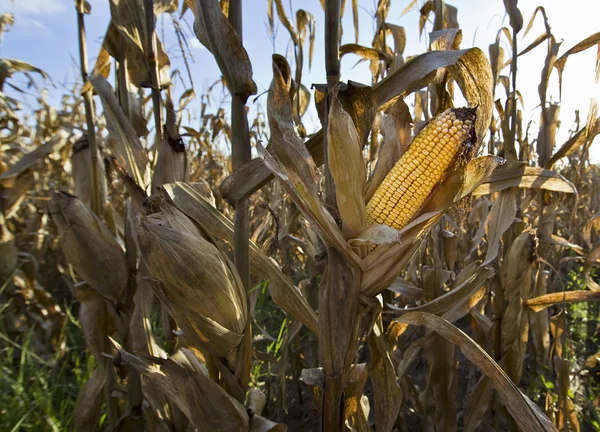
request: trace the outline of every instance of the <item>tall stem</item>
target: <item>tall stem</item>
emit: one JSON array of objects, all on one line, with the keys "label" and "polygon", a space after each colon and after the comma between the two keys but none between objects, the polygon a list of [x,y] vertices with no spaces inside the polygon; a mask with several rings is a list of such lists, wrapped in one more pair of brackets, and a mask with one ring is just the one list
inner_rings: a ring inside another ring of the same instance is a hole
[{"label": "tall stem", "polygon": [[146,51],[150,75],[153,107],[155,127],[155,142],[153,164],[155,166],[157,161],[158,149],[162,140],[162,130],[161,113],[162,107],[161,100],[159,76],[158,65],[156,54],[154,33],[155,31],[155,25],[154,4],[153,0],[145,0],[146,39]]},{"label": "tall stem", "polygon": [[[99,155],[95,133],[94,116],[92,96],[92,91],[91,89],[83,93],[84,106],[86,117],[87,135],[87,139],[90,150],[91,173],[92,179],[91,185],[92,190],[91,210],[101,218],[103,211],[103,204],[100,192],[100,184],[98,167],[99,165]],[[84,0],[78,0],[76,5],[78,24],[78,37],[81,75],[84,85],[88,79],[87,50],[84,16]]]},{"label": "tall stem", "polygon": [[517,118],[517,104],[516,95],[517,89],[516,85],[517,81],[517,32],[513,28],[512,47],[511,76],[512,83],[511,90],[511,108],[510,117],[511,121],[510,128],[510,134],[506,144],[505,155],[506,159],[514,161],[518,160],[517,156],[515,142],[516,138]]},{"label": "tall stem", "polygon": [[[232,93],[231,107],[232,125],[232,167],[234,172],[240,169],[245,164],[251,160],[251,151],[249,131],[245,105],[246,101],[245,97]],[[247,199],[242,199],[235,202],[234,231],[234,261],[240,277],[246,289],[250,289],[249,252],[249,227],[248,204]],[[231,0],[229,4],[229,19],[239,38],[243,41],[242,10],[242,0]]]},{"label": "tall stem", "polygon": [[[339,42],[340,34],[341,0],[327,0],[325,14],[325,61],[327,80],[327,112],[323,126],[324,134],[324,163],[325,185],[325,202],[329,211],[337,216],[335,186],[328,163],[328,123],[329,111],[339,83],[340,75]],[[344,366],[339,364],[328,361],[332,351],[337,348],[330,343],[331,338],[326,336],[319,345],[320,361],[325,367],[326,378],[323,399],[321,417],[321,430],[325,432],[335,432],[343,430],[344,395],[343,390],[344,385],[343,372]],[[339,296],[333,295],[344,288],[344,281],[327,280],[320,288],[326,292],[321,292],[319,298],[319,311],[324,311],[328,308],[334,310],[336,305],[330,303],[337,301]],[[328,274],[337,274],[343,263],[332,256],[332,251],[328,249]],[[319,329],[330,330],[328,320],[332,319],[327,313],[319,314]],[[351,328],[344,331],[352,332]]]},{"label": "tall stem", "polygon": [[324,124],[324,166],[326,201],[327,207],[331,210],[335,208],[335,185],[329,169],[328,160],[328,145],[327,141],[328,115],[335,89],[339,83],[340,75],[339,42],[340,32],[341,4],[340,0],[328,0],[326,3],[325,18],[325,61],[327,80],[327,113]]}]

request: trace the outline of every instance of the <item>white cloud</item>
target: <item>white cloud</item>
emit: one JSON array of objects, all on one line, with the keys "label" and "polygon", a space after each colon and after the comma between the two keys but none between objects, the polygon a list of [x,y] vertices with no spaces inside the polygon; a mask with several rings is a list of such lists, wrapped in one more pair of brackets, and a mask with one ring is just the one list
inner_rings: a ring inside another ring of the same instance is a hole
[{"label": "white cloud", "polygon": [[195,37],[190,37],[192,38],[188,39],[188,42],[191,48],[197,50],[206,50],[206,47],[200,43],[198,39]]},{"label": "white cloud", "polygon": [[65,11],[67,4],[66,5],[67,0],[0,0],[0,10],[7,12],[12,12],[16,14],[22,13],[27,14],[56,14]]}]

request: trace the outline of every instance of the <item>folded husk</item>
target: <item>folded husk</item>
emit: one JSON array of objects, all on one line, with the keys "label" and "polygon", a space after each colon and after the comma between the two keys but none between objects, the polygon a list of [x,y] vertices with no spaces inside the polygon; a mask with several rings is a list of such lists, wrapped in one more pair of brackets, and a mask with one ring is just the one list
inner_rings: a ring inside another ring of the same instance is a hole
[{"label": "folded husk", "polygon": [[201,348],[207,347],[214,356],[226,357],[236,349],[242,341],[248,316],[246,296],[238,275],[231,263],[214,245],[194,232],[193,224],[186,227],[181,217],[186,218],[175,213],[168,215],[163,212],[142,219],[138,234],[138,239],[142,255],[152,276],[162,282],[163,291],[157,294],[167,302],[167,306],[182,329],[187,340]]}]

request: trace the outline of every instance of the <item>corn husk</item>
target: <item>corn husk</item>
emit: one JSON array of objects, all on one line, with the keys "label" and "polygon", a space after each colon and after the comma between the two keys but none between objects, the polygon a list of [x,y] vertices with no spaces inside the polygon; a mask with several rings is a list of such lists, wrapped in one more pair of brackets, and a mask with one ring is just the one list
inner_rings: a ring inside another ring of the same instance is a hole
[{"label": "corn husk", "polygon": [[241,343],[248,317],[246,296],[238,275],[230,261],[211,243],[193,231],[193,225],[186,225],[183,218],[188,219],[173,208],[173,213],[161,212],[145,218],[140,223],[138,238],[142,255],[152,276],[161,282],[162,289],[157,294],[167,306],[177,322],[183,330],[186,340],[201,349],[206,348],[216,357],[228,357]]},{"label": "corn husk", "polygon": [[18,263],[18,251],[15,245],[15,241],[14,237],[4,224],[4,219],[1,213],[0,216],[0,280],[2,284],[7,280],[16,268]]},{"label": "corn husk", "polygon": [[49,203],[50,213],[59,231],[61,248],[65,257],[79,275],[95,290],[102,296],[115,304],[122,300],[128,281],[129,273],[124,253],[114,237],[108,229],[84,203],[72,195],[62,192],[55,192]]},{"label": "corn husk", "polygon": [[[90,149],[86,138],[82,138],[73,145],[73,150],[71,158],[72,168],[72,172],[75,194],[87,207],[91,208],[92,200],[92,185],[91,187],[92,177],[91,175],[92,171],[91,166]],[[101,201],[105,203],[107,195],[107,187],[104,172],[104,167],[100,159],[97,159],[97,167],[96,172],[99,173],[99,193]]]}]

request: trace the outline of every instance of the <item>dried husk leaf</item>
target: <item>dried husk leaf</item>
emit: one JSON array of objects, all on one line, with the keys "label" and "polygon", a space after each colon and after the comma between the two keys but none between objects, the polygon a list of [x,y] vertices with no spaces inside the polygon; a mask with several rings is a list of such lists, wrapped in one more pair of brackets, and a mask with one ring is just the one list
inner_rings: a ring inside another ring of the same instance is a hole
[{"label": "dried husk leaf", "polygon": [[129,271],[123,251],[109,230],[85,204],[73,196],[63,192],[55,192],[49,203],[50,213],[59,231],[61,248],[65,257],[79,275],[95,290],[106,299],[116,304],[123,300],[129,277]]},{"label": "dried husk leaf", "polygon": [[364,268],[362,261],[349,247],[331,215],[324,207],[318,189],[319,176],[317,168],[310,154],[294,129],[289,94],[289,88],[291,81],[290,70],[287,61],[282,56],[273,55],[273,67],[274,77],[269,93],[268,105],[269,123],[271,130],[271,143],[273,155],[263,148],[261,144],[257,142],[257,147],[259,154],[267,166],[279,179],[282,185],[290,195],[303,214],[312,224],[315,230],[326,243],[332,245],[358,267]]},{"label": "dried husk leaf", "polygon": [[335,184],[337,205],[342,221],[342,232],[346,238],[350,238],[364,228],[366,224],[366,216],[364,191],[366,173],[357,131],[350,117],[342,107],[336,95],[330,109],[328,124],[328,151],[329,167]]},{"label": "dried husk leaf", "polygon": [[[327,392],[329,383],[339,392],[343,391],[349,369],[354,360],[357,341],[359,307],[360,279],[358,270],[349,264],[339,252],[332,248],[328,248],[328,264],[322,279],[319,302],[322,306],[319,311],[319,358],[326,375],[325,391]],[[339,400],[339,397],[332,400]]]},{"label": "dried husk leaf", "polygon": [[161,185],[181,181],[189,181],[189,176],[186,149],[181,141],[177,139],[173,139],[166,135],[159,145],[157,160],[152,179],[152,193],[156,193]]},{"label": "dried husk leaf", "polygon": [[81,325],[82,331],[87,348],[95,358],[98,364],[101,365],[105,362],[102,356],[102,352],[108,352],[108,338],[114,325],[112,325],[111,318],[108,312],[106,302],[96,291],[88,287],[83,288],[75,288],[75,294],[77,299],[80,303],[79,316],[79,321]]},{"label": "dried husk leaf", "polygon": [[187,324],[192,326],[196,333],[185,335],[192,340],[199,338],[202,343],[207,345],[213,355],[220,357],[226,357],[239,346],[242,341],[248,317],[245,293],[236,272],[228,259],[213,244],[199,236],[162,225],[155,219],[148,218],[141,221],[138,233],[138,239],[141,253],[152,276],[161,281],[164,287],[164,295],[170,304],[167,304],[176,321],[183,327]]},{"label": "dried husk leaf", "polygon": [[551,104],[543,110],[540,116],[540,128],[538,134],[536,148],[539,158],[539,166],[547,166],[554,149],[556,141],[556,134],[559,123],[560,109],[560,104]]},{"label": "dried husk leaf", "polygon": [[409,109],[403,99],[399,99],[388,111],[382,118],[382,127],[384,138],[382,143],[379,148],[378,152],[377,163],[370,178],[369,178],[365,200],[367,203],[373,195],[386,176],[407,149],[410,144],[411,137],[412,121]]}]

